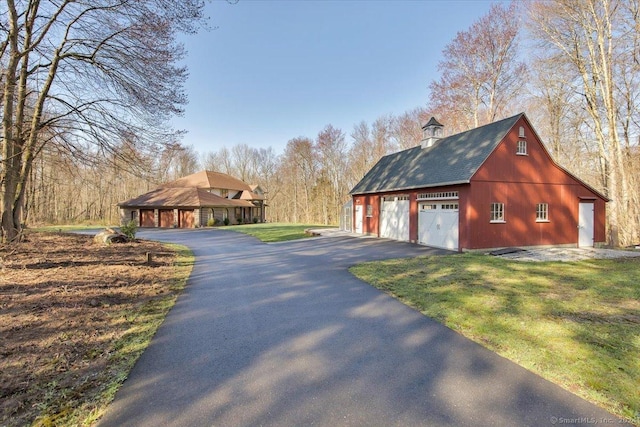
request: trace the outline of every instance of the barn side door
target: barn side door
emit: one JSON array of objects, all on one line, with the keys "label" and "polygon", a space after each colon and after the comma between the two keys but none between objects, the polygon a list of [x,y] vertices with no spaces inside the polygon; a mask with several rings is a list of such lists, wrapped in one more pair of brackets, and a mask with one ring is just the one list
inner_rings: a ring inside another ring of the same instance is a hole
[{"label": "barn side door", "polygon": [[354,206],[355,218],[355,233],[363,234],[363,206],[361,205],[356,205]]},{"label": "barn side door", "polygon": [[578,228],[578,247],[594,247],[594,202],[585,203],[581,202],[579,205]]}]

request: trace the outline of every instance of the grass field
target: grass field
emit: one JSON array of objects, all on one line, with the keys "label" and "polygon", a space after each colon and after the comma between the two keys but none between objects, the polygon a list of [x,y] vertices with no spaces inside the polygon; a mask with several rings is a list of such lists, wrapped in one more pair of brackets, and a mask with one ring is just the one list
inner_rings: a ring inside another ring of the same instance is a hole
[{"label": "grass field", "polygon": [[553,262],[531,263],[512,261],[481,255],[466,254],[368,263],[353,267],[351,273],[501,355],[636,424],[640,423],[640,259],[594,260],[570,263]]},{"label": "grass field", "polygon": [[264,242],[272,243],[275,242],[287,241],[311,237],[311,236],[305,233],[305,230],[311,228],[332,228],[328,226],[308,224],[268,223],[258,224],[235,225],[224,229],[244,233],[253,236]]}]

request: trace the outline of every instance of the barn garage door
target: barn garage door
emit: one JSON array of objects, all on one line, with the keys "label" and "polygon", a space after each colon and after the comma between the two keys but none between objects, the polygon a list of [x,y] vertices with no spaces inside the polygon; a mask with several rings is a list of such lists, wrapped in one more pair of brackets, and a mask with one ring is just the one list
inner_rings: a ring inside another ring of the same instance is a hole
[{"label": "barn garage door", "polygon": [[179,210],[179,221],[178,226],[181,228],[192,228],[194,225],[194,210]]},{"label": "barn garage door", "polygon": [[140,212],[140,226],[143,227],[155,227],[154,209],[141,209]]},{"label": "barn garage door", "polygon": [[174,213],[173,209],[162,209],[164,210],[159,210],[159,227],[168,228],[172,227],[174,223]]},{"label": "barn garage door", "polygon": [[402,195],[400,196],[390,196],[384,197],[381,206],[380,229],[380,237],[404,241],[409,241],[409,196]]},{"label": "barn garage door", "polygon": [[446,202],[428,202],[419,204],[418,223],[418,240],[420,244],[453,250],[458,250],[458,241],[459,207],[458,202],[444,201]]}]

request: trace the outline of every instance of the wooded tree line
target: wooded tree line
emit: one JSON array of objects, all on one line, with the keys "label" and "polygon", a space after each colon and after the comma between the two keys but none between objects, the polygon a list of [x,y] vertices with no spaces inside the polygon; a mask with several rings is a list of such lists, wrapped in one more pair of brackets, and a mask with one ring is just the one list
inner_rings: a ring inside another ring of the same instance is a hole
[{"label": "wooded tree line", "polygon": [[[24,222],[30,219],[44,220],[51,211],[59,218],[71,219],[78,208],[105,214],[103,198],[111,196],[101,191],[106,183],[100,175],[88,176],[83,186],[71,187],[74,181],[63,181],[67,172],[76,177],[87,175],[92,168],[102,168],[113,159],[130,163],[127,169],[134,173],[142,164],[137,159],[165,149],[175,143],[179,135],[167,127],[168,119],[181,111],[186,99],[182,89],[187,73],[179,63],[185,51],[175,38],[178,32],[194,32],[204,24],[202,0],[167,1],[163,0],[106,0],[78,1],[2,0],[0,11],[0,86],[2,90],[2,124],[0,162],[0,241],[7,242],[19,241]],[[82,200],[83,193],[91,193],[86,200]],[[111,198],[109,210],[114,209]],[[44,217],[35,215],[46,211]]]},{"label": "wooded tree line", "polygon": [[[421,125],[433,115],[445,126],[445,134],[452,134],[525,111],[557,162],[610,198],[608,209],[609,241],[616,244],[640,243],[640,39],[640,3],[636,0],[533,0],[509,4],[499,3],[444,48],[438,78],[430,83],[430,97],[426,104],[399,114],[384,115],[370,123],[360,122],[345,131],[328,124],[315,135],[292,136],[283,152],[240,144],[203,154],[173,139],[149,152],[136,132],[119,132],[119,139],[106,150],[79,143],[61,150],[60,144],[43,142],[29,173],[24,214],[29,222],[118,221],[115,203],[155,187],[159,183],[204,169],[226,172],[252,184],[260,184],[267,193],[268,220],[336,224],[348,192],[382,155],[417,145],[421,138]],[[57,141],[59,129],[52,125],[52,130],[43,129],[39,138]],[[8,58],[3,52],[1,64],[4,68]],[[3,152],[3,169],[9,157]]]}]

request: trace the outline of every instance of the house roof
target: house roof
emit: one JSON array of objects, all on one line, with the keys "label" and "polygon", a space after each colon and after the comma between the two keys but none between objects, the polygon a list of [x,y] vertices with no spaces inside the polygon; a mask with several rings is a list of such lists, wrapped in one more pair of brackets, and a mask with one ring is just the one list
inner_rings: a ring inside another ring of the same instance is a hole
[{"label": "house roof", "polygon": [[264,196],[251,191],[244,190],[236,195],[233,199],[250,200],[264,200]]},{"label": "house roof", "polygon": [[242,181],[227,174],[205,170],[194,174],[186,176],[171,182],[163,184],[159,187],[167,188],[186,187],[226,189],[239,191],[252,190],[251,186]]},{"label": "house roof", "polygon": [[[154,208],[199,207],[254,207],[252,200],[265,200],[257,186],[253,187],[238,179],[223,173],[208,171],[202,171],[168,183],[163,184],[154,190],[131,199],[118,203],[120,207]],[[209,189],[223,189],[237,191],[236,197],[230,199],[210,193]]]},{"label": "house roof", "polygon": [[119,207],[152,208],[203,207],[254,207],[254,204],[246,200],[230,199],[224,198],[211,193],[202,188],[165,188],[161,187],[137,197],[118,203]]},{"label": "house roof", "polygon": [[418,146],[382,157],[378,162],[351,191],[350,194],[361,194],[413,189],[417,188],[456,184],[469,183],[471,178],[510,130],[524,114],[517,115],[483,126],[438,140],[433,146],[425,148]]}]

